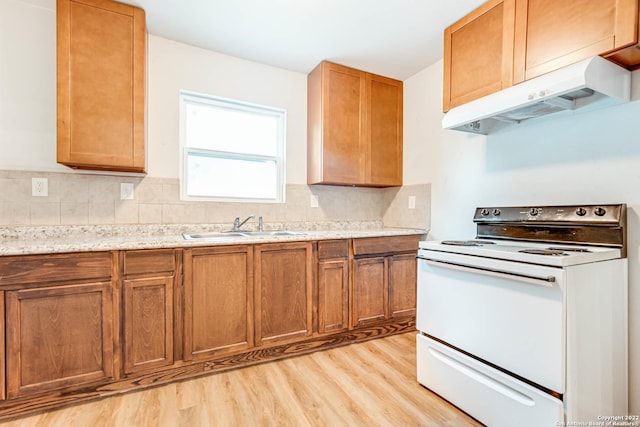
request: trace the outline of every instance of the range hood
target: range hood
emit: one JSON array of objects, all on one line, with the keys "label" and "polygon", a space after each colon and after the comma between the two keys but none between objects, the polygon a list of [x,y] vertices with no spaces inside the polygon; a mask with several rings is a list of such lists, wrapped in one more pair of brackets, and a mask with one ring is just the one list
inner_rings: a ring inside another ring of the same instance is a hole
[{"label": "range hood", "polygon": [[564,111],[589,110],[630,101],[630,75],[629,71],[600,57],[593,57],[532,79],[454,108],[447,112],[442,121],[443,128],[487,135],[507,126],[545,115]]}]

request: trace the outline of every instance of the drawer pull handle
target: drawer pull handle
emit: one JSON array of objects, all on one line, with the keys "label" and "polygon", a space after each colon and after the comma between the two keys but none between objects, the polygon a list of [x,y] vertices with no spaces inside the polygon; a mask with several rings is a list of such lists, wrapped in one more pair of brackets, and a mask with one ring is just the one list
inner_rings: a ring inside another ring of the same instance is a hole
[{"label": "drawer pull handle", "polygon": [[532,407],[535,406],[535,401],[528,396],[482,373],[475,369],[464,364],[433,348],[429,348],[429,352],[437,359],[463,374],[479,383],[500,393],[510,399],[518,402],[523,405]]},{"label": "drawer pull handle", "polygon": [[523,282],[550,287],[556,282],[556,277],[552,276],[546,276],[542,277],[507,271],[503,271],[475,266],[470,266],[449,262],[434,260],[419,256],[417,258],[424,261],[428,264],[438,267],[454,270],[497,277],[506,278]]}]

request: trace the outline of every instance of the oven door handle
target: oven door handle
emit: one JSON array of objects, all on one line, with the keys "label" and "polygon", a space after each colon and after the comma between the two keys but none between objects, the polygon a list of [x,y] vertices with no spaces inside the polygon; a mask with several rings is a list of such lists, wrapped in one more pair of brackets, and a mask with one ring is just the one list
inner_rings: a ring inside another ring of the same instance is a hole
[{"label": "oven door handle", "polygon": [[439,267],[460,271],[502,278],[508,278],[527,283],[549,287],[552,287],[556,280],[556,276],[539,276],[531,275],[509,271],[498,270],[494,269],[476,266],[472,266],[450,262],[440,261],[418,256],[417,258],[424,261],[428,264]]}]

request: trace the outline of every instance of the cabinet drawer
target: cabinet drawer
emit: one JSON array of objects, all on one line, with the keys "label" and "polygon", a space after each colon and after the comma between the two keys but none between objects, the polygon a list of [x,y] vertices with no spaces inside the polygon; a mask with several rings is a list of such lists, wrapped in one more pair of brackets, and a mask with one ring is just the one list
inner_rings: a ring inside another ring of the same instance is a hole
[{"label": "cabinet drawer", "polygon": [[509,426],[516,425],[525,427],[563,425],[557,420],[564,420],[563,402],[558,399],[457,351],[419,334],[416,338],[417,350],[417,374],[418,382],[435,392],[486,425],[497,426]]},{"label": "cabinet drawer", "polygon": [[26,284],[59,281],[64,281],[90,279],[107,279],[111,278],[112,258],[110,252],[97,252],[93,253],[82,253],[51,255],[23,256],[0,257],[0,285]]},{"label": "cabinet drawer", "polygon": [[421,235],[410,235],[406,236],[377,237],[356,239],[353,240],[353,248],[354,256],[365,255],[417,251],[418,247],[418,243],[421,239]]},{"label": "cabinet drawer", "polygon": [[339,240],[318,241],[318,260],[340,258],[344,258],[348,257],[348,249],[349,239],[345,239]]},{"label": "cabinet drawer", "polygon": [[175,271],[175,252],[170,248],[165,250],[150,250],[130,251],[124,252],[124,264],[123,271],[125,275],[152,273],[169,272]]}]

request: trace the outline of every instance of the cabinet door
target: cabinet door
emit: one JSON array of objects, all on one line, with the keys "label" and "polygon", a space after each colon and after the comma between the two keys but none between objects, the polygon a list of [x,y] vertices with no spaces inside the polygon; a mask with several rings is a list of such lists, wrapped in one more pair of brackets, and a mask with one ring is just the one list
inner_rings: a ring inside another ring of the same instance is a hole
[{"label": "cabinet door", "polygon": [[515,50],[516,54],[514,60],[515,83],[526,80],[592,56],[601,55],[614,50],[620,49],[637,41],[638,0],[579,0],[565,1],[543,0],[518,0],[516,16]]},{"label": "cabinet door", "polygon": [[391,318],[409,316],[415,316],[416,306],[417,266],[416,257],[415,253],[394,255],[389,258],[389,313]]},{"label": "cabinet door", "polygon": [[184,360],[202,360],[215,355],[232,353],[245,350],[253,346],[253,293],[252,248],[247,246],[229,246],[186,250],[184,257],[184,298],[185,302],[184,337]]},{"label": "cabinet door", "polygon": [[311,242],[301,242],[299,243],[273,244],[259,245],[255,247],[255,275],[256,279],[255,298],[256,322],[256,340],[258,345],[264,345],[274,342],[289,341],[307,337],[312,333],[312,309],[313,255]]},{"label": "cabinet door", "polygon": [[107,379],[112,376],[113,366],[111,282],[99,282],[42,288],[28,289],[6,292],[7,353],[6,358],[7,371],[6,376],[8,397],[16,397],[54,389]]},{"label": "cabinet door", "polygon": [[174,326],[175,316],[175,292],[177,271],[179,267],[180,254],[172,249],[151,249],[147,250],[134,250],[121,252],[122,288],[123,367],[125,374],[172,365],[175,359],[174,338],[175,330]]},{"label": "cabinet door", "polygon": [[58,162],[74,168],[142,172],[145,168],[144,134],[145,68],[146,42],[145,15],[143,10],[107,0],[57,0],[57,136],[58,140],[57,157]]},{"label": "cabinet door", "polygon": [[131,373],[146,369],[156,368],[173,364],[173,298],[174,276],[167,277],[134,279],[124,281],[123,297],[124,313],[123,319],[124,337],[124,372]]},{"label": "cabinet door", "polygon": [[400,81],[366,73],[367,91],[367,105],[366,116],[368,148],[366,152],[365,162],[366,176],[366,184],[374,186],[402,186],[403,170],[403,85]]},{"label": "cabinet door", "polygon": [[348,259],[336,259],[334,260],[320,261],[318,265],[318,333],[329,333],[342,331],[348,329],[348,290],[349,286],[348,277]]},{"label": "cabinet door", "polygon": [[[5,345],[0,345],[0,400],[4,400],[6,397],[6,390],[5,371],[6,373]],[[5,344],[5,292],[0,290],[0,343]]]},{"label": "cabinet door", "polygon": [[513,60],[515,8],[515,0],[490,0],[445,30],[444,39],[443,112],[452,108],[510,86],[513,80]]},{"label": "cabinet door", "polygon": [[365,72],[331,63],[323,62],[308,77],[308,183],[361,184],[365,178],[364,152],[365,148],[364,130],[362,119],[366,101]]},{"label": "cabinet door", "polygon": [[354,260],[353,277],[352,308],[352,327],[357,327],[375,321],[384,320],[388,318],[388,288],[387,259],[381,256]]}]

